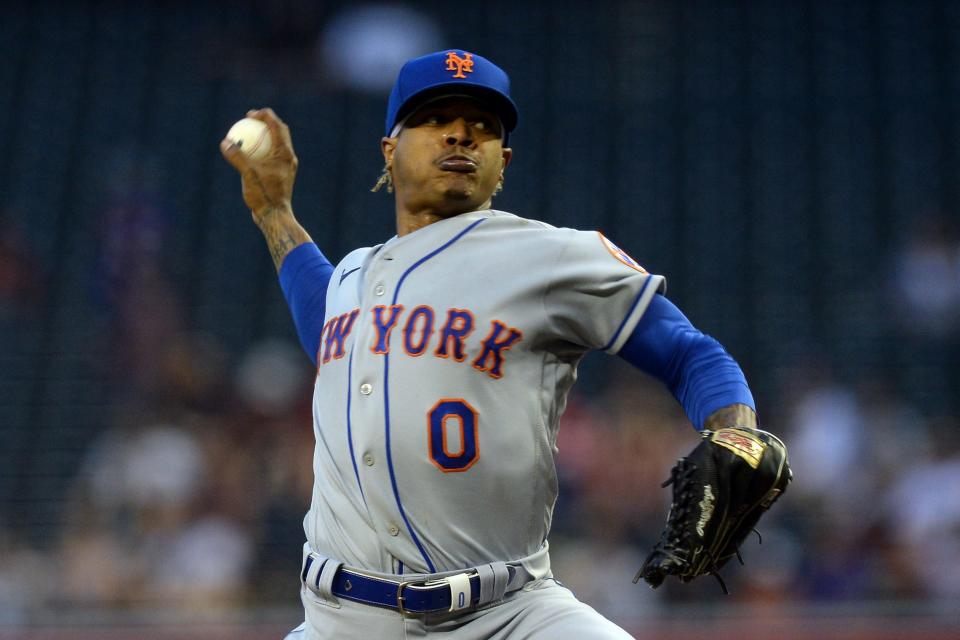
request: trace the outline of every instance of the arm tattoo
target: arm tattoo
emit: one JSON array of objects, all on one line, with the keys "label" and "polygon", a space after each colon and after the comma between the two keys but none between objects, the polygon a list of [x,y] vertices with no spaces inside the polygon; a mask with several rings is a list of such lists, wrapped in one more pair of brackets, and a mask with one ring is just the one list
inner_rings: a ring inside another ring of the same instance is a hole
[{"label": "arm tattoo", "polygon": [[300,226],[289,212],[283,207],[270,207],[260,218],[259,225],[265,239],[276,270],[279,271],[284,259],[293,249],[302,244],[311,241],[309,234]]},{"label": "arm tattoo", "polygon": [[[292,211],[288,200],[278,200],[275,196],[275,192],[284,193],[290,190],[274,184],[275,189],[269,189],[262,176],[252,169],[244,173],[244,197],[249,204],[251,200],[247,195],[248,190],[255,192],[258,197],[253,197],[253,201],[263,201],[263,206],[251,211],[254,220],[264,236],[275,267],[278,273],[284,259],[293,249],[302,244],[311,241],[310,237],[297,221]],[[267,180],[272,183],[283,180],[281,178],[268,176]]]},{"label": "arm tattoo", "polygon": [[726,427],[736,427],[734,426],[756,428],[757,426],[757,418],[755,412],[749,407],[743,404],[733,404],[721,408],[713,412],[706,420],[704,424],[704,428],[710,430],[715,430]]},{"label": "arm tattoo", "polygon": [[263,230],[274,265],[278,272],[283,260],[290,251],[303,242],[298,240],[290,230],[282,226],[278,228],[274,224]]}]

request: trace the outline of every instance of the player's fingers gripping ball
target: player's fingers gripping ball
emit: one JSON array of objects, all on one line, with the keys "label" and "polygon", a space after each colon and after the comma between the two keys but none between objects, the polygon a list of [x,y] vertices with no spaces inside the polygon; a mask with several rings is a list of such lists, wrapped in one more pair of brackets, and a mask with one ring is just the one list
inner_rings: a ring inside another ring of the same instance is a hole
[{"label": "player's fingers gripping ball", "polygon": [[248,117],[240,120],[233,125],[226,135],[226,139],[236,145],[242,153],[252,160],[260,160],[267,157],[272,147],[272,140],[268,125],[260,120]]},{"label": "player's fingers gripping ball", "polygon": [[785,490],[792,477],[785,446],[779,438],[765,431],[745,428],[725,428],[712,432],[703,432],[704,438],[688,456],[679,460],[664,486],[673,485],[673,499],[667,522],[660,538],[633,581],[642,578],[654,588],[658,587],[668,575],[674,575],[686,583],[701,575],[712,574],[719,578],[717,571],[733,556],[739,557],[739,547],[761,516]]}]

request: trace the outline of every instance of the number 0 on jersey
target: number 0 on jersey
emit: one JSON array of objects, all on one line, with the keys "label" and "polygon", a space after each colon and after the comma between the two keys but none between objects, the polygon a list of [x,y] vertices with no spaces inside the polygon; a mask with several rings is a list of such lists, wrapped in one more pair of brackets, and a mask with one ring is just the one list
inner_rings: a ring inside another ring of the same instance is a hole
[{"label": "number 0 on jersey", "polygon": [[[478,415],[475,409],[463,399],[452,399],[446,398],[437,402],[427,415],[428,435],[431,461],[443,472],[462,472],[470,468],[479,458],[478,433]],[[451,446],[448,435],[450,429],[459,429],[459,446]]]}]

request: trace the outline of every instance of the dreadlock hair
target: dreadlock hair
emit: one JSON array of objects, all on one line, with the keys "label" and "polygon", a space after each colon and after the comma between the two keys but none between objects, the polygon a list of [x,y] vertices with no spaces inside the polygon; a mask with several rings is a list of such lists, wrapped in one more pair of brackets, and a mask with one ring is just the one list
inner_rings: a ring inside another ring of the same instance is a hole
[{"label": "dreadlock hair", "polygon": [[389,165],[385,163],[382,172],[374,186],[372,187],[371,192],[377,192],[385,186],[388,193],[393,193],[392,175],[389,170]]}]

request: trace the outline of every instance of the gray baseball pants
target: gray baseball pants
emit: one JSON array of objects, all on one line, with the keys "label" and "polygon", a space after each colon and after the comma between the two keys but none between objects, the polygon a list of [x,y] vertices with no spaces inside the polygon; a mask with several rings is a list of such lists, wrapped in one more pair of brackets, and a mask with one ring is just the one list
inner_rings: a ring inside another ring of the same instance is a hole
[{"label": "gray baseball pants", "polygon": [[350,639],[371,640],[405,640],[443,635],[460,640],[629,640],[631,636],[587,605],[577,600],[569,590],[551,578],[531,582],[520,589],[506,595],[501,602],[473,611],[457,614],[432,614],[424,616],[406,617],[395,611],[336,598],[324,598],[306,587],[302,587],[301,594],[307,621],[286,636],[286,640]]}]

